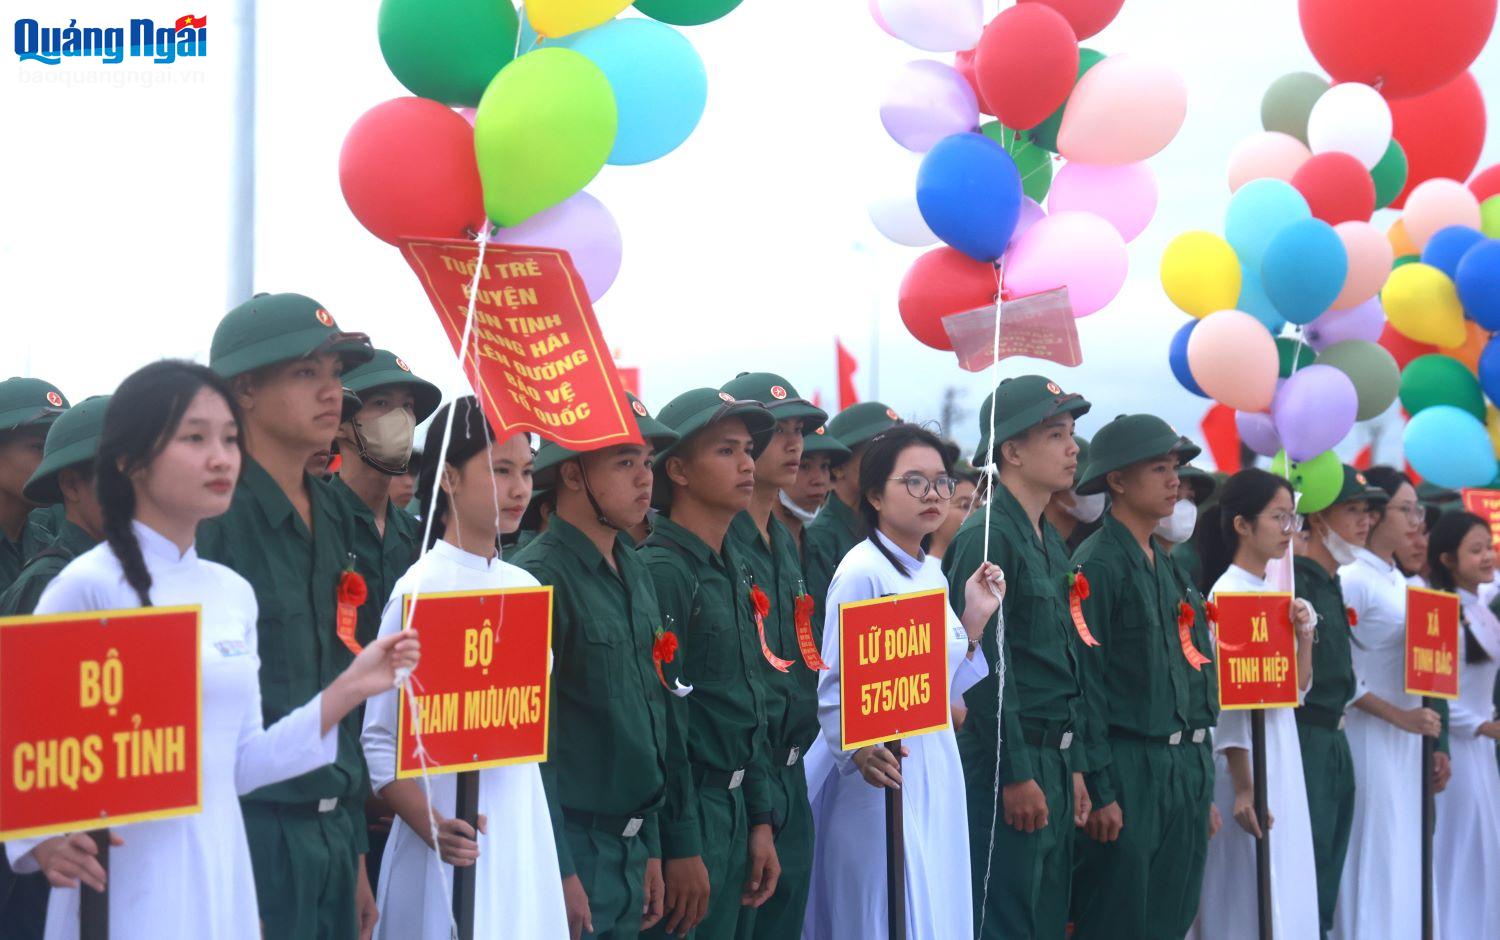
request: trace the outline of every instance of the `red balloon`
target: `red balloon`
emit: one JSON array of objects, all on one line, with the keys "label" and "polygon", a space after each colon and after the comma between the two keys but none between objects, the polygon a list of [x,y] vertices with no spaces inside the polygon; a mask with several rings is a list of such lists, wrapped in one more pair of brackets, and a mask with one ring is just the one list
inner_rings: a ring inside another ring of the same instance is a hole
[{"label": "red balloon", "polygon": [[1332,225],[1348,221],[1369,221],[1375,207],[1375,191],[1372,177],[1360,161],[1346,153],[1331,151],[1315,155],[1303,163],[1292,176],[1291,183],[1306,199],[1314,217]]},{"label": "red balloon", "polygon": [[993,116],[980,91],[975,69],[976,50],[970,49],[955,53],[954,68],[964,79],[975,93],[981,113]]},{"label": "red balloon", "polygon": [[1055,10],[1039,3],[1027,3],[1008,8],[995,17],[985,28],[976,48],[976,74],[981,95],[1001,123],[1012,129],[1025,130],[1040,124],[1066,101],[1078,77],[1079,55],[1077,40],[1067,20]]},{"label": "red balloon", "polygon": [[1108,25],[1117,16],[1125,0],[1020,0],[1020,2],[1039,2],[1056,10],[1066,18],[1079,41],[1095,35]]},{"label": "red balloon", "polygon": [[339,155],[339,175],[341,190],[353,214],[374,236],[393,244],[403,237],[463,238],[482,228],[486,218],[471,126],[462,116],[444,104],[423,98],[402,97],[374,106],[359,118],[347,133]]},{"label": "red balloon", "polygon": [[1497,0],[1442,0],[1438,2],[1414,2],[1410,0],[1298,0],[1302,32],[1314,56],[1336,82],[1360,82],[1377,88],[1388,99],[1398,99],[1430,92],[1461,74],[1474,61],[1489,37],[1496,13]]},{"label": "red balloon", "polygon": [[1406,187],[1392,203],[1391,208],[1401,209],[1408,195],[1417,185],[1431,178],[1466,179],[1476,166],[1484,143],[1486,128],[1485,106],[1479,86],[1471,74],[1462,72],[1456,79],[1428,94],[1389,102],[1393,120],[1393,135],[1405,151],[1409,167]]},{"label": "red balloon", "polygon": [[1470,190],[1480,202],[1500,193],[1500,164],[1496,164],[1482,171],[1471,179],[1467,185]]},{"label": "red balloon", "polygon": [[926,252],[913,263],[900,284],[898,305],[902,321],[917,340],[932,348],[950,352],[953,348],[941,321],[944,316],[977,308],[994,302],[997,291],[996,273],[992,265],[977,261],[950,247],[944,246]]},{"label": "red balloon", "polygon": [[1396,361],[1398,368],[1404,370],[1408,363],[1420,356],[1439,352],[1438,347],[1418,342],[1407,337],[1386,323],[1378,341],[1379,345],[1386,349]]}]

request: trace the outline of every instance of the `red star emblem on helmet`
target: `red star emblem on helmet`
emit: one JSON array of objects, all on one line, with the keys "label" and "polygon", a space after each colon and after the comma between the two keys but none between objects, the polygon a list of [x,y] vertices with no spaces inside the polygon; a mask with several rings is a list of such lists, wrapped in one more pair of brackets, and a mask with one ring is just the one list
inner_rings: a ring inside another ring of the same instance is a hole
[{"label": "red star emblem on helmet", "polygon": [[770,389],[770,393],[772,397],[778,400],[786,399],[788,394],[786,389],[779,385],[773,385]]},{"label": "red star emblem on helmet", "polygon": [[315,316],[321,324],[332,329],[335,325],[334,317],[323,308],[317,308],[315,312]]},{"label": "red star emblem on helmet", "polygon": [[900,419],[898,414],[893,408],[887,408],[886,413],[889,419],[893,421],[899,421]]},{"label": "red star emblem on helmet", "polygon": [[1049,392],[1055,395],[1061,395],[1062,391],[1059,386],[1052,382],[1048,382],[1046,387]]},{"label": "red star emblem on helmet", "polygon": [[396,357],[395,363],[399,369],[405,372],[412,372],[408,365],[402,358]]},{"label": "red star emblem on helmet", "polygon": [[55,391],[50,391],[46,393],[46,398],[49,403],[55,407],[62,407],[64,403],[60,394]]},{"label": "red star emblem on helmet", "polygon": [[815,431],[816,434],[821,435],[826,434],[826,428],[823,426],[819,426]]},{"label": "red star emblem on helmet", "polygon": [[725,392],[721,391],[717,394],[725,403],[734,402],[736,398]]},{"label": "red star emblem on helmet", "polygon": [[641,417],[647,417],[647,408],[639,401],[632,401],[632,408],[637,415]]}]

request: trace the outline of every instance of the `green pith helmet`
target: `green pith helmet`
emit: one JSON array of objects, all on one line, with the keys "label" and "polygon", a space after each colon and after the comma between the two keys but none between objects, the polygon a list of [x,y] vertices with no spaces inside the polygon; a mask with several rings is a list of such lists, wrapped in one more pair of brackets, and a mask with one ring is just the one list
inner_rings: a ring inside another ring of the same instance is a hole
[{"label": "green pith helmet", "polygon": [[343,384],[346,389],[365,397],[365,393],[381,387],[400,386],[408,388],[413,396],[416,422],[421,423],[435,411],[441,402],[441,392],[436,386],[414,375],[405,361],[390,350],[374,349],[371,360],[343,374]]},{"label": "green pith helmet", "polygon": [[35,504],[44,505],[59,503],[63,497],[57,481],[61,470],[71,467],[93,466],[104,427],[104,420],[110,396],[102,395],[89,398],[58,416],[49,429],[45,442],[43,458],[23,489],[23,496]]},{"label": "green pith helmet", "polygon": [[1075,491],[1083,478],[1083,474],[1087,467],[1090,450],[1090,441],[1076,434],[1072,437],[1079,450],[1075,470],[1073,483]]},{"label": "green pith helmet", "polygon": [[1104,492],[1108,473],[1125,468],[1142,461],[1174,454],[1182,464],[1188,462],[1201,452],[1200,448],[1182,436],[1161,418],[1148,414],[1121,415],[1099,430],[1091,441],[1087,468],[1083,470],[1075,489],[1081,496]]},{"label": "green pith helmet", "polygon": [[0,433],[24,427],[49,424],[70,407],[68,401],[56,387],[40,378],[12,377],[0,383]]},{"label": "green pith helmet", "polygon": [[828,455],[833,463],[839,463],[851,456],[851,450],[829,432],[826,425],[820,425],[811,432],[804,435],[804,456],[817,453],[823,453]]},{"label": "green pith helmet", "polygon": [[1334,505],[1355,500],[1363,500],[1369,503],[1372,508],[1383,506],[1389,502],[1389,495],[1383,490],[1369,483],[1361,471],[1345,463],[1343,467],[1343,480],[1340,490],[1330,505]]},{"label": "green pith helmet", "polygon": [[214,332],[210,353],[210,367],[227,380],[266,366],[327,352],[339,355],[347,372],[372,359],[373,351],[367,335],[341,331],[330,313],[311,298],[296,293],[262,294],[254,296],[225,315]]},{"label": "green pith helmet", "polygon": [[[562,463],[580,456],[580,452],[568,449],[550,440],[544,439],[536,453],[533,466],[534,491],[552,488],[555,484],[557,469]],[[660,453],[678,440],[679,436],[676,431],[652,417],[644,404],[635,395],[626,392],[640,434],[652,449]]]},{"label": "green pith helmet", "polygon": [[975,453],[974,463],[977,467],[991,463],[991,409],[994,409],[993,443],[1002,443],[1060,413],[1070,413],[1076,418],[1087,413],[1092,405],[1079,394],[1063,392],[1057,384],[1043,376],[1027,375],[1003,380],[982,405],[979,412],[980,441]]},{"label": "green pith helmet", "polygon": [[[856,403],[835,415],[826,425],[827,432],[834,437],[852,453],[857,448],[902,421],[895,409],[877,401]],[[836,465],[842,463],[841,455],[834,453],[832,463]]]},{"label": "green pith helmet", "polygon": [[804,436],[812,435],[816,428],[823,426],[828,419],[826,412],[801,397],[793,387],[782,377],[772,373],[761,372],[757,373],[741,373],[734,379],[722,386],[721,390],[740,400],[757,401],[766,406],[778,422],[784,419],[801,418]]},{"label": "green pith helmet", "polygon": [[1185,465],[1178,468],[1180,487],[1184,486],[1192,489],[1192,500],[1196,505],[1201,505],[1211,498],[1218,486],[1218,482],[1213,475],[1195,466]]}]

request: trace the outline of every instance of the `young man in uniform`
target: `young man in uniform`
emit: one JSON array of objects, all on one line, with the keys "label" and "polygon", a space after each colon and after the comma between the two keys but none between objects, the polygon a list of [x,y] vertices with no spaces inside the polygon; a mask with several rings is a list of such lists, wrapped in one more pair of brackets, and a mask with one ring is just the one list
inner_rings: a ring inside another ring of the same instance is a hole
[{"label": "young man in uniform", "polygon": [[[352,661],[353,653],[337,634],[339,581],[352,566],[352,520],[326,484],[306,474],[307,460],[334,439],[342,415],[342,372],[370,360],[372,352],[367,336],[340,331],[331,315],[314,300],[296,293],[260,294],[229,312],[217,327],[211,344],[210,367],[231,382],[244,415],[243,470],[228,512],[199,526],[197,549],[201,557],[224,564],[251,582],[259,608],[258,632],[262,705],[267,725],[310,700]],[[364,808],[369,779],[359,742],[358,711],[340,723],[336,762],[321,769],[247,794],[241,799],[264,936],[300,940],[369,936],[377,913],[362,858],[367,848]]]},{"label": "young man in uniform", "polygon": [[38,509],[24,496],[23,489],[42,460],[47,432],[53,421],[70,406],[57,388],[40,379],[13,377],[0,383],[0,590],[4,590],[16,579],[25,563],[51,541],[58,525],[57,513]]},{"label": "young man in uniform", "polygon": [[787,380],[772,373],[743,373],[721,389],[736,399],[761,402],[777,422],[769,444],[756,460],[753,495],[748,509],[734,517],[727,535],[766,601],[763,621],[764,647],[756,665],[767,691],[767,736],[771,751],[769,779],[777,855],[782,870],[776,893],[760,908],[742,908],[739,936],[776,940],[799,935],[807,902],[813,861],[813,825],[805,770],[800,757],[819,735],[817,691],[818,674],[804,658],[803,643],[814,644],[810,607],[794,538],[771,512],[783,489],[795,483],[803,456],[803,441],[826,422],[827,414],[800,397]]},{"label": "young man in uniform", "polygon": [[[662,451],[656,463],[655,499],[665,510],[640,550],[654,585],[666,631],[676,636],[682,648],[664,676],[674,689],[691,686],[692,692],[670,703],[669,719],[685,742],[686,766],[674,767],[661,829],[666,885],[666,915],[652,935],[685,933],[694,928],[700,940],[726,940],[735,936],[741,905],[761,906],[775,891],[780,869],[773,837],[769,747],[766,736],[766,687],[762,681],[751,594],[737,551],[725,538],[734,516],[748,508],[754,489],[754,462],[769,441],[775,422],[765,407],[707,387],[682,393],[662,409],[658,419],[681,437]],[[702,909],[701,886],[708,880],[707,912]]]},{"label": "young man in uniform", "polygon": [[1103,493],[1089,495],[1081,494],[1076,490],[1080,477],[1089,459],[1089,442],[1076,434],[1074,440],[1079,449],[1073,487],[1055,494],[1044,512],[1045,518],[1051,523],[1070,551],[1074,550],[1090,535],[1097,531],[1099,518],[1103,515],[1105,500]]},{"label": "young man in uniform", "polygon": [[[678,434],[652,418],[640,400],[628,396],[644,444],[625,444],[579,453],[544,440],[533,465],[535,486],[551,488],[556,504],[547,526],[511,559],[553,589],[553,691],[551,751],[541,769],[549,800],[570,926],[578,936],[624,940],[657,923],[664,913],[660,821],[670,775],[682,751],[668,739],[669,692],[655,672],[653,653],[662,621],[650,577],[644,563],[621,533],[644,517],[651,500],[653,452],[674,442]],[[707,905],[706,879],[687,901]]]},{"label": "young man in uniform", "polygon": [[806,528],[816,519],[827,500],[832,485],[831,466],[833,462],[847,460],[851,452],[827,431],[826,425],[820,425],[809,434],[804,435],[804,447],[796,479],[791,486],[781,489],[772,510],[786,528],[797,546],[799,561],[806,567]]},{"label": "young man in uniform", "polygon": [[1189,870],[1190,861],[1206,858],[1205,796],[1210,792],[1195,744],[1203,744],[1207,732],[1191,729],[1189,673],[1211,666],[1211,660],[1191,642],[1191,623],[1179,619],[1183,595],[1165,549],[1154,537],[1155,528],[1173,513],[1179,490],[1177,467],[1201,451],[1156,416],[1141,414],[1120,416],[1101,429],[1091,442],[1089,462],[1076,489],[1081,496],[1108,493],[1111,507],[1098,530],[1084,541],[1071,559],[1089,584],[1081,606],[1087,628],[1100,645],[1089,660],[1091,712],[1104,720],[1089,755],[1088,785],[1092,806],[1074,880],[1075,936],[1081,940],[1120,937],[1179,937],[1184,886],[1201,884],[1202,872]]},{"label": "young man in uniform", "polygon": [[[1072,435],[1074,418],[1089,411],[1089,402],[1039,375],[1004,380],[993,395],[994,461],[999,474],[990,501],[988,559],[1003,569],[1008,586],[1002,605],[1005,632],[1002,742],[997,755],[997,679],[989,677],[966,692],[967,717],[957,736],[966,779],[976,932],[982,938],[1051,940],[1063,936],[1068,916],[1075,827],[1088,809],[1082,778],[1091,722],[1083,691],[1081,643],[1069,609],[1072,574],[1065,546],[1042,512],[1054,493],[1071,488],[1079,449]],[[986,513],[976,511],[959,531],[942,562],[950,583],[949,600],[961,616],[964,580],[984,559]],[[990,411],[980,410],[981,442],[974,461],[977,466],[991,463]],[[995,627],[988,627],[981,642],[989,662],[1000,663]],[[996,807],[996,763],[1001,790]]]}]

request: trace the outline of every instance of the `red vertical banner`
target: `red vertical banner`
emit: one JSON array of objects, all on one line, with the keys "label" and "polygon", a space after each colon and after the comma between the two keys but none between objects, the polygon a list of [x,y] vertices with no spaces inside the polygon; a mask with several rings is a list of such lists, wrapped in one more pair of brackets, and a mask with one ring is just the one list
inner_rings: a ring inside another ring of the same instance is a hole
[{"label": "red vertical banner", "polygon": [[1298,679],[1294,628],[1291,615],[1292,593],[1216,593],[1213,598],[1217,613],[1217,660],[1221,708],[1226,710],[1295,707],[1298,703]]},{"label": "red vertical banner", "polygon": [[1493,543],[1500,547],[1500,490],[1484,489],[1465,489],[1460,492],[1464,509],[1482,518],[1490,527]]},{"label": "red vertical banner", "polygon": [[840,340],[836,338],[836,366],[839,410],[845,409],[859,402],[859,398],[854,383],[854,374],[857,369],[857,362]]},{"label": "red vertical banner", "polygon": [[936,590],[884,597],[840,605],[841,732],[843,749],[848,750],[895,739],[919,736],[949,726],[946,591]]},{"label": "red vertical banner", "polygon": [[1407,593],[1406,649],[1405,660],[1405,688],[1409,694],[1456,699],[1459,693],[1458,658],[1460,654],[1460,602],[1456,594],[1415,587],[1409,587]]}]

